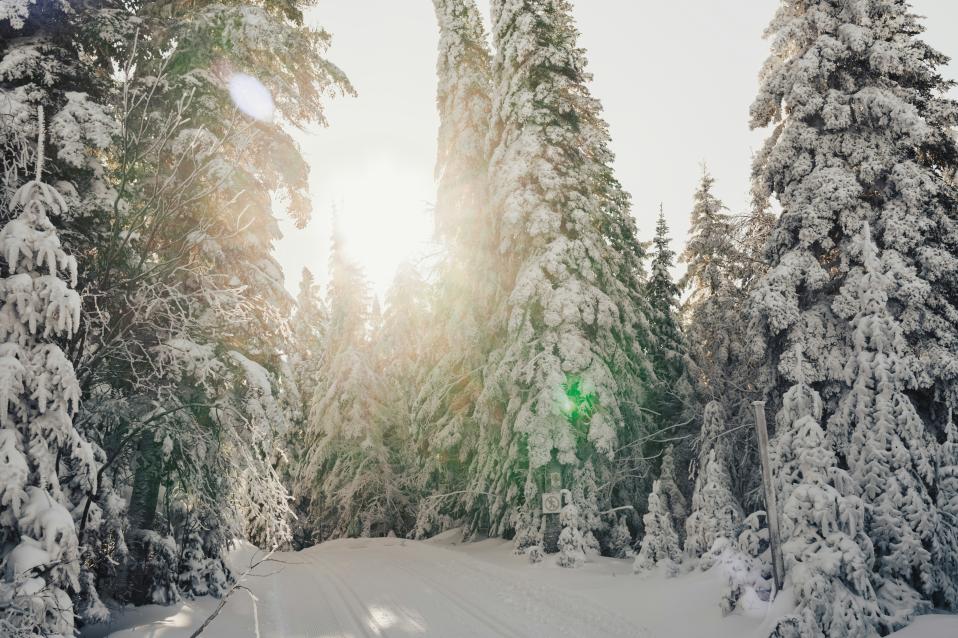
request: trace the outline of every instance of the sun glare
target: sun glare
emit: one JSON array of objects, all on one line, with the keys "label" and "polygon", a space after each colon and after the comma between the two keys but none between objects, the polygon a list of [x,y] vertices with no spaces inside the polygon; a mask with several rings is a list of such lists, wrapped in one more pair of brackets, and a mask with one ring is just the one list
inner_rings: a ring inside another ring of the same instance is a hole
[{"label": "sun glare", "polygon": [[327,269],[329,240],[335,218],[346,255],[361,266],[370,283],[371,291],[382,299],[392,282],[399,266],[406,260],[418,263],[431,252],[432,221],[430,208],[436,187],[429,176],[423,177],[419,172],[406,167],[395,157],[381,155],[360,164],[345,163],[343,167],[328,167],[312,187],[317,196],[312,222],[305,231],[285,230],[284,250],[277,254],[289,278],[297,278],[303,265],[323,279]]},{"label": "sun glare", "polygon": [[344,195],[338,202],[336,213],[339,225],[345,239],[345,248],[348,255],[363,267],[374,290],[381,296],[391,284],[397,269],[403,261],[420,259],[427,252],[432,229],[429,196],[434,187],[431,183],[422,184],[415,173],[406,170],[387,158],[378,158],[367,165],[362,173],[343,185]]}]

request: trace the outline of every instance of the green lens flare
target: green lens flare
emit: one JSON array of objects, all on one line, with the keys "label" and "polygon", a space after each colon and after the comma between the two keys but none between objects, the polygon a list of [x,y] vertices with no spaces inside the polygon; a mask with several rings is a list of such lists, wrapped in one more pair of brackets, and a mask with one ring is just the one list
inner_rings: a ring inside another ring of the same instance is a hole
[{"label": "green lens flare", "polygon": [[561,411],[571,422],[576,423],[586,420],[590,417],[594,409],[596,401],[596,397],[594,393],[584,391],[582,385],[581,379],[577,377],[569,377],[563,386],[564,394],[560,400],[559,407]]}]

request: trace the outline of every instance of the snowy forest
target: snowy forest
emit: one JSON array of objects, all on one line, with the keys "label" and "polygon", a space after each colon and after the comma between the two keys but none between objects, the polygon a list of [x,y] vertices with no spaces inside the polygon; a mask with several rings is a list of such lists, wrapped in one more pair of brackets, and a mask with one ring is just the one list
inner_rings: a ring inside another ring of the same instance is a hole
[{"label": "snowy forest", "polygon": [[[719,578],[704,604],[720,619],[762,608],[753,635],[786,638],[887,636],[928,615],[950,619],[958,608],[958,111],[945,56],[923,39],[925,23],[907,0],[780,0],[753,8],[768,13],[765,66],[735,70],[757,81],[747,120],[765,139],[753,156],[748,210],[733,211],[722,202],[723,185],[703,163],[685,237],[675,237],[662,210],[637,210],[615,172],[610,131],[592,83],[571,0],[433,0],[437,32],[435,100],[439,122],[432,219],[435,256],[402,264],[384,296],[373,290],[361,262],[345,251],[336,212],[314,206],[298,130],[327,123],[326,105],[355,95],[348,70],[330,59],[331,34],[304,19],[311,0],[159,1],[0,0],[0,571],[0,636],[92,636],[135,607],[211,603],[182,635],[214,634],[253,585],[229,554],[242,545],[290,575],[300,557],[314,556],[318,572],[335,570],[339,555],[308,554],[350,539],[376,539],[412,553],[430,538],[460,538],[442,552],[495,542],[518,579],[546,573],[553,588],[618,568],[615,588]],[[333,216],[326,277],[306,270],[294,295],[275,253],[281,217],[302,228],[318,215]],[[424,612],[420,624],[322,635],[449,635]],[[587,629],[554,635],[646,635],[637,627],[615,629],[607,616]],[[465,635],[534,635],[502,617]],[[580,601],[565,593],[540,596],[573,610]],[[304,635],[280,624],[254,635]],[[755,427],[767,414],[769,442],[763,445]],[[747,634],[716,625],[715,636]],[[476,571],[493,586],[492,566]],[[953,618],[941,635],[958,635]]]}]

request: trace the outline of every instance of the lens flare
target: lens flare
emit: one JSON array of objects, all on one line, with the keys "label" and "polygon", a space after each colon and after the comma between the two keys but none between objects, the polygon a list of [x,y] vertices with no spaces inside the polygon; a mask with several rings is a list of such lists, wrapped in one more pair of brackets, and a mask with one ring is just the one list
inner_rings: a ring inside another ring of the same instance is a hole
[{"label": "lens flare", "polygon": [[247,115],[255,119],[266,122],[271,122],[273,118],[275,107],[270,91],[256,78],[244,73],[234,73],[229,81],[229,93],[237,108]]}]

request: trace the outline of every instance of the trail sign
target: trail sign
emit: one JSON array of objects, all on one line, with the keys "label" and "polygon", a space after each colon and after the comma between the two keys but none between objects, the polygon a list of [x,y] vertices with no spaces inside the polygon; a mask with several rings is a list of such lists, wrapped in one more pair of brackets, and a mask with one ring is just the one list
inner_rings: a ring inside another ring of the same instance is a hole
[{"label": "trail sign", "polygon": [[561,512],[562,506],[561,492],[547,492],[542,495],[542,514],[557,514]]}]

